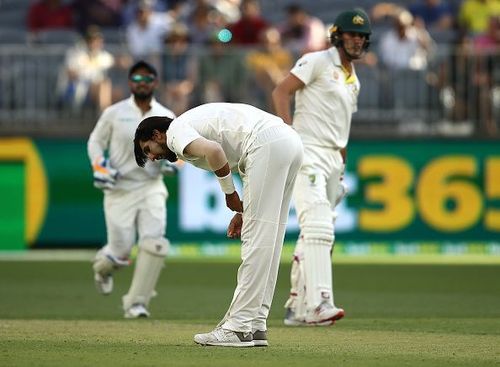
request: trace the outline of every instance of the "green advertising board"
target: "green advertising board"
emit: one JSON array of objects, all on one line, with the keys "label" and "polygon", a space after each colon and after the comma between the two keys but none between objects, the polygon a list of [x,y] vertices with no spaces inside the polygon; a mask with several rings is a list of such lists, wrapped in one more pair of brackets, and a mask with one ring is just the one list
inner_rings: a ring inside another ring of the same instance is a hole
[{"label": "green advertising board", "polygon": [[[336,238],[340,243],[480,243],[491,243],[497,246],[500,232],[500,155],[497,142],[459,141],[402,141],[354,141],[350,143],[345,180],[349,187],[350,194],[337,209]],[[14,139],[7,142],[21,153],[27,163],[24,170],[27,184],[24,189],[20,179],[18,190],[25,191],[26,207],[25,240],[30,247],[96,247],[105,243],[105,230],[102,203],[103,194],[92,186],[92,174],[86,151],[86,140],[44,140]],[[176,178],[165,178],[169,192],[167,234],[173,243],[220,243],[225,241],[225,231],[232,214],[225,206],[225,201],[214,175],[185,164]],[[298,232],[297,219],[292,207],[286,239],[293,241]],[[4,170],[12,160],[6,153],[5,142],[0,140],[0,165]],[[7,182],[2,173],[2,183]]]},{"label": "green advertising board", "polygon": [[18,250],[26,247],[24,235],[25,231],[25,203],[24,199],[25,185],[25,168],[23,162],[15,161],[3,162],[0,166],[0,225],[0,250]]},{"label": "green advertising board", "polygon": [[407,239],[457,241],[497,241],[500,233],[500,155],[497,142],[477,142],[463,141],[457,142],[382,142],[353,144],[353,149],[349,149],[349,161],[348,170],[356,174],[357,188],[348,199],[349,206],[356,208],[357,212],[358,224],[352,234],[354,239],[373,239],[402,240]]}]

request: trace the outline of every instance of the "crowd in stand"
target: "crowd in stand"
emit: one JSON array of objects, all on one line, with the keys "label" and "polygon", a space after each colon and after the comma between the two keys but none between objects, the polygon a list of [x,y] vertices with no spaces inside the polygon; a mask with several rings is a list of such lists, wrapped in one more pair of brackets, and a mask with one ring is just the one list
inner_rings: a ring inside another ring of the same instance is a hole
[{"label": "crowd in stand", "polygon": [[[248,97],[267,105],[269,94],[279,80],[284,77],[297,58],[304,53],[328,47],[327,37],[328,19],[320,20],[321,14],[310,14],[307,1],[285,3],[280,22],[272,21],[261,11],[259,0],[38,0],[31,3],[27,13],[27,29],[33,42],[47,29],[65,29],[79,32],[84,38],[67,52],[65,67],[60,76],[59,87],[61,95],[76,108],[90,102],[101,110],[123,95],[110,85],[109,70],[117,65],[125,70],[134,60],[142,59],[152,62],[160,71],[162,86],[161,99],[177,114],[196,104],[218,100],[241,101]],[[485,55],[497,51],[500,44],[500,0],[418,0],[387,3],[363,0],[362,4],[370,16],[374,27],[371,52],[364,60],[364,66],[376,66],[388,70],[426,70],[433,55],[443,44],[457,50],[467,50],[478,55]],[[454,100],[455,114],[462,113],[456,90],[450,90],[449,80],[456,78],[459,71],[445,67],[449,62],[442,62],[442,68],[427,80],[440,88],[444,102]],[[498,65],[487,58],[479,58],[476,62],[492,64],[471,76],[474,85],[488,86],[492,91],[500,85]],[[128,55],[116,56],[106,50],[104,29],[114,29],[122,31]],[[237,89],[243,77],[252,84],[251,97]]]}]

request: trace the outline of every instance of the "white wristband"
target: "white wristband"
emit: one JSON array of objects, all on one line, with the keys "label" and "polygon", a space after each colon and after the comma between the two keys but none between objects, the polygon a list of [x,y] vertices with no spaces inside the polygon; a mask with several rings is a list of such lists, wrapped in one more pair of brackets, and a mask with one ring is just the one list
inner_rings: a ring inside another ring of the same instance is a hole
[{"label": "white wristband", "polygon": [[226,194],[231,194],[235,192],[235,188],[231,172],[229,174],[223,177],[221,177],[217,176],[217,178],[221,187],[222,191]]}]

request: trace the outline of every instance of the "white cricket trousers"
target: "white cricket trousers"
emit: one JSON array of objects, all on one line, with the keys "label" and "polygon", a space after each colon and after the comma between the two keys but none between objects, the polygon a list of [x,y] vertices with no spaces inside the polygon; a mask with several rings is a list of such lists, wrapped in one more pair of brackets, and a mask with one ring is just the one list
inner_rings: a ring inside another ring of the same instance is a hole
[{"label": "white cricket trousers", "polygon": [[107,244],[104,251],[108,251],[114,256],[120,258],[127,258],[134,244],[144,238],[161,238],[165,236],[166,220],[166,201],[168,194],[162,179],[149,182],[137,189],[128,191],[124,190],[113,190],[105,192],[104,201],[104,209],[107,233]]},{"label": "white cricket trousers", "polygon": [[[304,144],[304,157],[303,164],[297,176],[293,197],[301,231],[300,237],[295,248],[294,255],[302,262],[304,272],[300,275],[304,277],[305,287],[305,299],[307,303],[307,309],[313,310],[324,301],[326,296],[329,303],[334,305],[331,253],[331,249],[334,239],[334,228],[331,227],[332,242],[329,246],[319,245],[303,240],[305,222],[317,222],[329,218],[333,222],[333,214],[342,172],[343,160],[340,151],[335,149]],[[326,208],[328,213],[320,212],[310,209],[319,207]],[[298,290],[292,289],[291,293]],[[309,259],[306,253],[310,253]],[[317,218],[318,214],[322,217]],[[300,314],[295,314],[300,317]]]},{"label": "white cricket trousers", "polygon": [[226,315],[219,325],[229,330],[247,332],[267,329],[266,321],[269,313],[275,288],[292,192],[297,174],[302,162],[303,148],[300,137],[291,127],[282,122],[280,124],[265,129],[257,133],[255,139],[239,162],[240,173],[243,183],[243,224],[241,238],[241,256],[242,262],[238,270],[236,287],[232,301]]}]

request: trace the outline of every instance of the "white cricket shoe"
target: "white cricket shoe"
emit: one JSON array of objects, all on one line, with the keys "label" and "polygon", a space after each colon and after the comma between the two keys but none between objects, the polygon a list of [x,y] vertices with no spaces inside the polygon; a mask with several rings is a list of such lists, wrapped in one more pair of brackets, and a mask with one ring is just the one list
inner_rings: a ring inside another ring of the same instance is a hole
[{"label": "white cricket shoe", "polygon": [[253,341],[252,333],[237,332],[219,327],[208,333],[198,334],[194,335],[194,342],[201,345],[208,346],[238,347],[252,347],[255,345]]},{"label": "white cricket shoe", "polygon": [[113,278],[111,274],[104,275],[100,275],[102,274],[96,272],[95,274],[94,272],[94,280],[96,289],[100,294],[104,295],[108,295],[112,293],[113,287]]},{"label": "white cricket shoe", "polygon": [[126,310],[124,314],[124,318],[130,319],[143,318],[148,318],[150,315],[149,311],[146,309],[145,305],[141,304],[133,304],[131,307]]},{"label": "white cricket shoe", "polygon": [[336,307],[327,302],[322,302],[317,308],[312,311],[308,311],[305,318],[305,322],[310,325],[319,326],[328,326],[333,324],[334,322],[343,318],[345,314],[344,310]]}]

